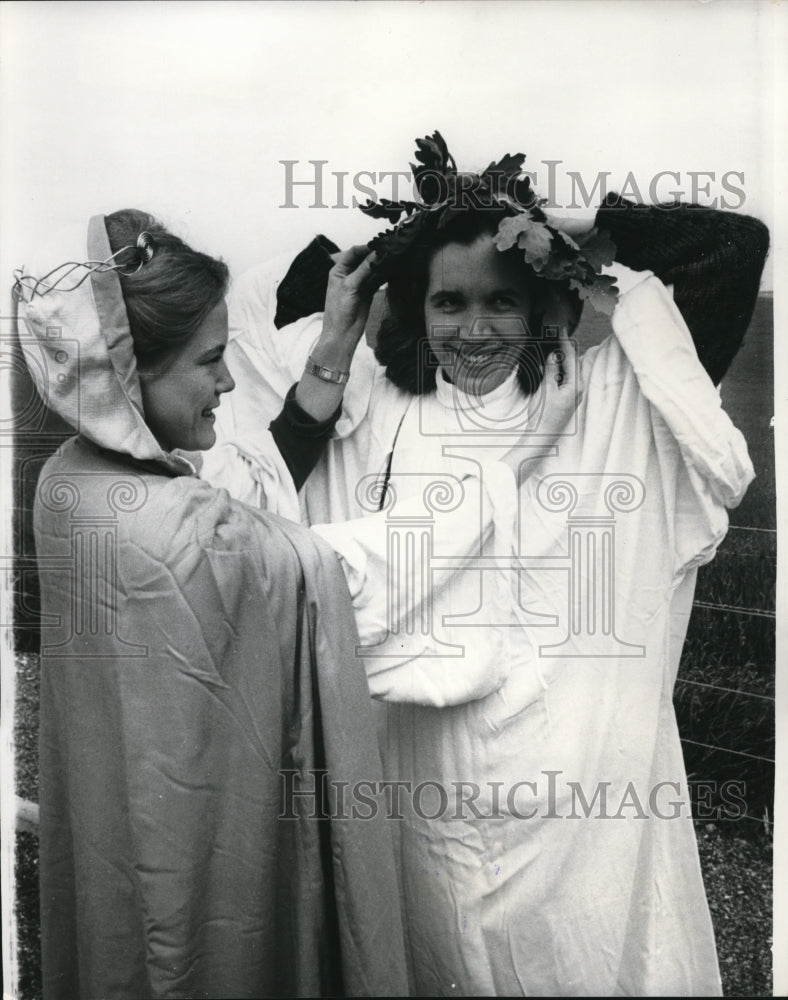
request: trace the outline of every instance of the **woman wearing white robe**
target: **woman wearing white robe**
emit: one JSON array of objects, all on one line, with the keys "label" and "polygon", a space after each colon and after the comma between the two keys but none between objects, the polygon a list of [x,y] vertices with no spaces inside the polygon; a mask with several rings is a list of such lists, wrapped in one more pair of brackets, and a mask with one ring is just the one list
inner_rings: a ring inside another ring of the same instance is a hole
[{"label": "woman wearing white robe", "polygon": [[[384,703],[381,736],[388,777],[405,785],[399,798],[403,889],[415,990],[424,995],[707,995],[721,992],[714,938],[702,884],[672,694],[699,566],[711,560],[728,527],[726,508],[737,505],[754,475],[744,440],[726,415],[671,292],[653,273],[613,266],[622,293],[613,317],[613,335],[580,360],[583,396],[572,424],[521,489],[516,506],[496,502],[493,530],[482,517],[477,558],[461,568],[434,538],[415,561],[410,628],[401,605],[407,590],[392,574],[392,538],[408,534],[395,520],[402,496],[422,495],[426,508],[414,530],[420,542],[440,516],[423,491],[431,481],[456,496],[463,473],[478,472],[491,495],[504,497],[489,477],[525,424],[540,445],[541,390],[526,398],[513,375],[486,395],[464,394],[438,373],[435,392],[415,397],[392,384],[365,343],[357,349],[336,433],[300,495],[302,517],[334,545],[346,565],[372,693]],[[301,372],[322,325],[319,314],[275,330],[276,288],[290,261],[280,261],[247,274],[233,289],[229,359],[238,387],[219,429],[218,463],[203,472],[246,500],[267,501],[251,475],[253,443]],[[389,518],[345,524],[381,504]],[[387,495],[369,487],[370,473],[387,479]]]}]

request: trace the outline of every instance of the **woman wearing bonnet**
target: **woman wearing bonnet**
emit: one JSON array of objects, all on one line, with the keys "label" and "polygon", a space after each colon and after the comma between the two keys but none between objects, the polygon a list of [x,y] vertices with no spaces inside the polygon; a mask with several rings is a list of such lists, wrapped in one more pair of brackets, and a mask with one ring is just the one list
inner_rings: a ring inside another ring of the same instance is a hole
[{"label": "woman wearing bonnet", "polygon": [[[69,262],[15,275],[19,328],[28,368],[44,401],[77,432],[45,463],[37,487],[33,524],[41,587],[40,860],[43,981],[45,998],[237,997],[328,995],[397,995],[407,992],[400,899],[382,788],[383,779],[367,679],[356,654],[357,634],[347,587],[326,526],[323,538],[279,515],[295,511],[296,488],[315,462],[337,417],[342,388],[309,362],[272,425],[235,453],[268,509],[252,508],[209,485],[198,473],[214,444],[216,415],[235,384],[225,361],[227,266],[191,248],[144,212],[129,210],[95,218],[48,259]],[[326,293],[322,330],[313,349],[326,364],[351,355],[363,331],[375,281],[366,247],[336,255]],[[337,817],[315,788],[319,772],[336,785],[373,784],[373,816]],[[449,510],[437,533],[460,560],[477,539]],[[463,478],[484,530],[490,530],[499,504],[472,474]],[[556,430],[574,406],[573,380],[551,393]],[[509,456],[496,470],[513,496],[517,461]]]},{"label": "woman wearing bonnet", "polygon": [[[380,701],[379,727],[386,777],[401,786],[397,824],[408,953],[416,993],[426,995],[707,995],[721,992],[714,937],[702,883],[672,693],[699,566],[712,559],[753,473],[743,438],[722,409],[717,388],[749,323],[768,246],[766,227],[752,218],[690,206],[644,208],[610,195],[590,232],[571,231],[549,218],[522,172],[524,156],[507,156],[478,174],[459,173],[439,132],[418,141],[414,174],[419,201],[368,205],[367,212],[398,224],[371,242],[388,304],[374,349],[362,341],[347,364],[331,363],[316,346],[329,256],[318,240],[294,262],[281,259],[241,277],[231,295],[228,361],[239,386],[218,424],[219,447],[206,457],[205,476],[252,503],[265,504],[247,456],[306,364],[345,398],[325,450],[299,494],[301,518],[332,538],[347,572],[372,696]],[[577,362],[580,403],[556,441],[544,432],[554,371],[545,376],[545,358],[557,347],[566,353],[563,377],[573,368],[573,353],[564,344],[588,302],[612,316],[612,335]],[[452,487],[472,470],[497,505],[491,532],[480,523],[475,557],[462,566],[432,531],[438,486],[445,506],[467,502]],[[409,544],[423,546],[411,559],[410,626],[387,632],[403,594],[397,589]],[[519,438],[522,480],[515,497],[494,467]],[[416,497],[423,504],[408,541],[404,504]],[[386,515],[386,522],[353,520],[374,509]]]},{"label": "woman wearing bonnet", "polygon": [[[316,769],[349,781],[381,775],[364,671],[354,659],[355,630],[344,578],[331,549],[311,532],[273,513],[250,509],[198,478],[195,461],[215,441],[214,413],[234,383],[225,363],[227,266],[187,246],[144,212],[128,211],[95,217],[60,250],[50,245],[48,267],[16,275],[19,329],[28,367],[44,400],[78,432],[46,462],[38,483],[34,515],[42,601],[40,761],[40,857],[42,960],[45,998],[231,997],[400,994],[407,988],[390,832],[382,822],[338,823],[318,820],[314,802],[284,799],[282,772],[301,775]],[[340,256],[326,315],[349,323],[348,293],[339,276],[363,278],[358,252]],[[272,441],[255,450],[257,475],[273,490],[286,469]]]}]

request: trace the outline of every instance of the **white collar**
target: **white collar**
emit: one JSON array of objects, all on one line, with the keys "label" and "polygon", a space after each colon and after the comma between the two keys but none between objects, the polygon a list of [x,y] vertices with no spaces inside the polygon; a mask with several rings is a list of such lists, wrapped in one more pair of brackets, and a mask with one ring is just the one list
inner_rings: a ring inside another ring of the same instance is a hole
[{"label": "white collar", "polygon": [[468,393],[460,389],[446,378],[443,369],[439,367],[436,373],[436,398],[440,405],[448,410],[465,412],[482,411],[487,419],[504,419],[515,411],[522,411],[525,398],[519,383],[517,368],[513,369],[509,376],[498,386],[486,393]]}]

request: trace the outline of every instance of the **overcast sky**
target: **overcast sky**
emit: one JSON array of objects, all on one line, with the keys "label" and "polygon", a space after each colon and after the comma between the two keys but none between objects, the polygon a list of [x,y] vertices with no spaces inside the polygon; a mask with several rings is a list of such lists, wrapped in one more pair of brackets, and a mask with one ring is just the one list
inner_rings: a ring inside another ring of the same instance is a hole
[{"label": "overcast sky", "polygon": [[[609,190],[624,185],[647,201],[672,194],[746,211],[772,223],[772,4],[752,2],[488,2],[464,3],[4,3],[0,7],[2,34],[2,273],[23,262],[27,244],[40,244],[53,227],[126,206],[148,209],[204,249],[222,255],[236,272],[265,257],[296,248],[319,230],[343,244],[369,239],[381,226],[348,207],[313,209],[314,188],[294,187],[289,209],[284,160],[295,160],[293,180],[314,178],[313,160],[323,160],[323,203],[349,203],[359,171],[370,171],[358,181],[389,197],[393,183],[380,172],[407,170],[415,137],[439,128],[462,168],[478,168],[507,152],[525,152],[541,193],[564,205],[583,196],[569,172],[577,173],[588,191],[604,171]],[[347,172],[340,194],[336,173]]]}]

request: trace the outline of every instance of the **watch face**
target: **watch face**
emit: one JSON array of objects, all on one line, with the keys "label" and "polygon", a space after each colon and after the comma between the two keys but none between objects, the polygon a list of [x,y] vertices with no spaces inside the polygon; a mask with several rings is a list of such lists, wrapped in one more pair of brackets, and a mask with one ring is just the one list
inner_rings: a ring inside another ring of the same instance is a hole
[{"label": "watch face", "polygon": [[347,382],[349,378],[349,371],[337,371],[317,364],[309,359],[305,367],[306,372],[324,381],[339,384],[343,384]]}]

